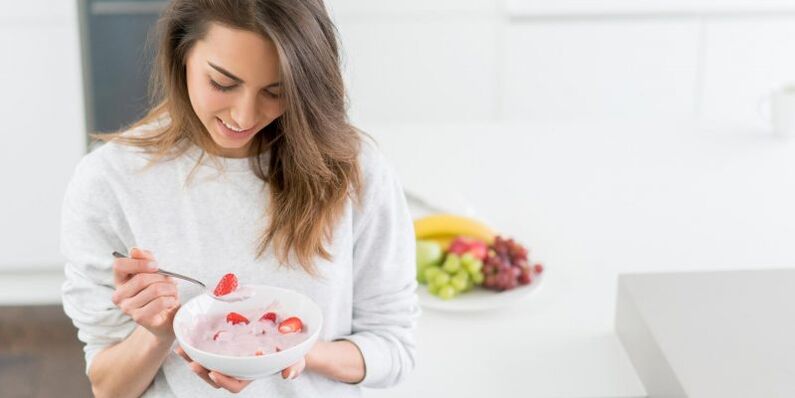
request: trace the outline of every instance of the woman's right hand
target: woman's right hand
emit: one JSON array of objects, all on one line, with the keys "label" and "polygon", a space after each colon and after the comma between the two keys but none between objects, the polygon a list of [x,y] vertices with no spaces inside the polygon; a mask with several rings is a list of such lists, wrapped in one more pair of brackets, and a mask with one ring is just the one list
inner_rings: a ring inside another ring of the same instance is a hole
[{"label": "woman's right hand", "polygon": [[113,264],[115,291],[112,297],[113,303],[140,325],[157,337],[163,339],[174,339],[172,324],[174,315],[179,307],[179,300],[177,287],[172,279],[154,272],[159,268],[151,252],[133,247],[128,258],[116,258]]}]

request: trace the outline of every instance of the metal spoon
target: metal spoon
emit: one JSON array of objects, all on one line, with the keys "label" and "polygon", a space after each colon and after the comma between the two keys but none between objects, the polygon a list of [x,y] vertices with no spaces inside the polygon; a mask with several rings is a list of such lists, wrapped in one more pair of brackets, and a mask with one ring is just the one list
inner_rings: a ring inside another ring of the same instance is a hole
[{"label": "metal spoon", "polygon": [[[155,273],[164,275],[180,279],[199,285],[206,294],[217,300],[227,302],[234,302],[243,300],[251,297],[251,294],[246,294],[246,292],[240,292],[243,294],[237,294],[233,293],[222,296],[216,296],[203,282],[187,276],[162,269],[159,268]],[[112,255],[117,258],[129,258],[129,257],[115,250]]]}]

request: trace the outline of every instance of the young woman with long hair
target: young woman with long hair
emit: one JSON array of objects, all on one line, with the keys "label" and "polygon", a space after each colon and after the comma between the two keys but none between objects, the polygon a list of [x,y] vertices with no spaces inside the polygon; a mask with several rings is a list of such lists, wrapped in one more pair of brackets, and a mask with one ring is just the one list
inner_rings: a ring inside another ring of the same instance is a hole
[{"label": "young woman with long hair", "polygon": [[[159,42],[152,82],[153,106],[147,115],[125,131],[98,136],[107,143],[82,158],[69,185],[63,207],[62,251],[67,260],[62,302],[85,345],[87,374],[96,397],[175,397],[220,396],[230,392],[259,397],[359,396],[361,386],[386,387],[402,381],[415,363],[414,329],[419,312],[415,292],[414,242],[411,221],[399,182],[370,140],[348,122],[336,31],[321,0],[172,0],[158,22]],[[171,323],[180,304],[200,291],[156,273],[157,265],[210,282],[231,271],[248,283],[281,286],[304,293],[320,305],[325,319],[320,338],[304,359],[282,371],[281,376],[246,382],[206,369],[188,357],[176,342]],[[129,250],[130,259],[113,259],[111,252]]]}]

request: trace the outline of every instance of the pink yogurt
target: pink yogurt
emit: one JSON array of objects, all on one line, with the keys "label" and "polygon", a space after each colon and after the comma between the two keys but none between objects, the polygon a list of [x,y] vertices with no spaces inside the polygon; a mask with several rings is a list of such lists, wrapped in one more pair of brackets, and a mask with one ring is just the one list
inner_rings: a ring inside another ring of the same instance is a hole
[{"label": "pink yogurt", "polygon": [[[265,355],[285,350],[303,342],[309,335],[304,324],[303,331],[284,334],[278,331],[279,323],[293,315],[273,311],[271,307],[236,312],[244,316],[249,320],[249,324],[241,323],[235,324],[227,323],[227,313],[200,316],[188,339],[191,345],[200,350],[216,354],[231,356],[244,356]],[[266,312],[275,312],[277,316],[275,323],[269,320],[259,320]]]}]

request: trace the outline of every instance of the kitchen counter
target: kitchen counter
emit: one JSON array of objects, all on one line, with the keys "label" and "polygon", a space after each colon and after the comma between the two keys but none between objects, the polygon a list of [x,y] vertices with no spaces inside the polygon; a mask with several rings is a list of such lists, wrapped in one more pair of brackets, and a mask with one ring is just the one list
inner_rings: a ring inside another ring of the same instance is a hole
[{"label": "kitchen counter", "polygon": [[782,398],[795,396],[795,302],[795,269],[649,274],[620,276],[617,306],[616,329],[650,395],[677,398],[744,398],[751,397]]},{"label": "kitchen counter", "polygon": [[599,286],[599,281],[568,281],[551,271],[543,281],[544,286],[521,302],[502,310],[473,313],[448,313],[425,309],[419,323],[418,338],[418,362],[415,371],[405,383],[388,390],[367,390],[365,396],[372,398],[425,397],[492,397],[641,398],[647,396],[622,346],[610,328],[601,329],[590,327],[589,312],[579,310],[577,299],[567,294],[574,289],[600,303],[606,304],[612,299],[608,296],[599,297],[593,286]]}]

